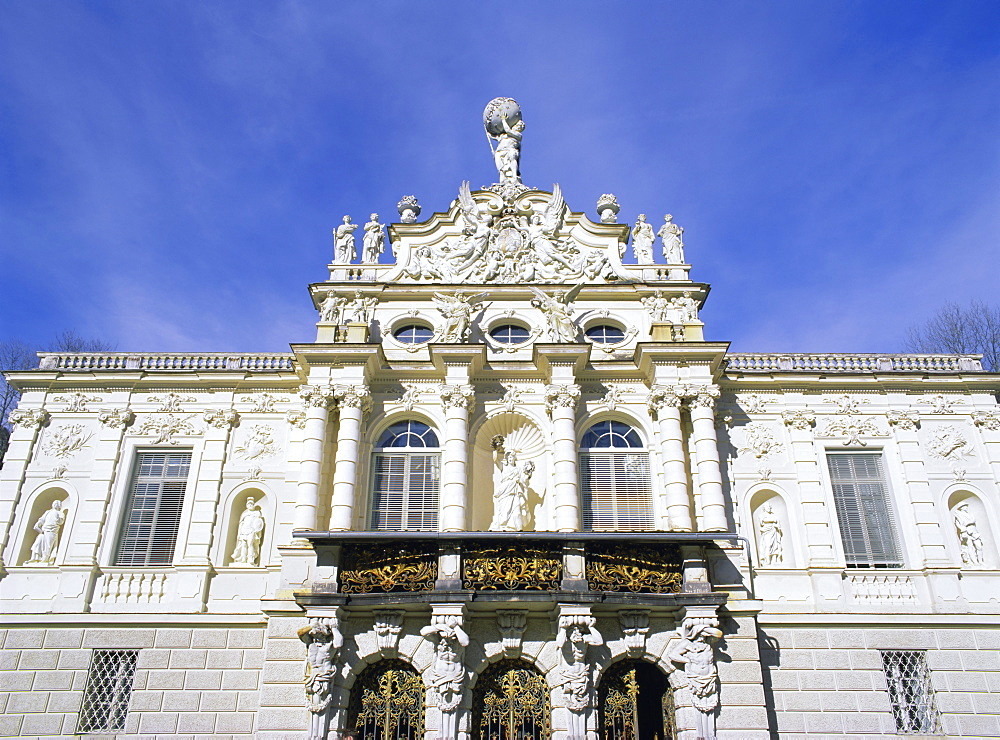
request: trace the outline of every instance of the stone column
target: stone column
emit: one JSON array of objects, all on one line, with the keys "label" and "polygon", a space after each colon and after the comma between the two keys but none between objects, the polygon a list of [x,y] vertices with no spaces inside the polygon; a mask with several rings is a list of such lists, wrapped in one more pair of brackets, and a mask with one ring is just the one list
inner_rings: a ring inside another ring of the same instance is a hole
[{"label": "stone column", "polygon": [[474,387],[468,384],[441,385],[440,396],[446,415],[442,461],[441,498],[440,508],[441,512],[440,529],[444,531],[462,531],[466,529],[467,491],[468,424],[469,408],[474,398]]},{"label": "stone column", "polygon": [[693,520],[681,422],[681,406],[682,388],[661,386],[653,386],[648,397],[647,406],[652,416],[657,419],[659,427],[664,479],[665,505],[669,529],[673,531],[693,531]]},{"label": "stone column", "polygon": [[334,402],[334,392],[331,386],[320,386],[302,385],[299,390],[299,395],[305,404],[306,414],[294,520],[294,528],[302,530],[316,530],[322,462],[329,419],[329,411]]},{"label": "stone column", "polygon": [[358,453],[361,436],[362,417],[370,409],[371,399],[369,388],[364,385],[338,385],[335,389],[335,396],[340,411],[331,508],[330,529],[334,531],[348,531],[353,527],[356,495]]},{"label": "stone column", "polygon": [[701,511],[701,521],[704,531],[728,531],[728,523],[724,498],[714,415],[715,400],[720,394],[719,387],[712,385],[691,387],[688,392],[694,394],[689,403],[692,426],[692,445],[696,454]]},{"label": "stone column", "polygon": [[575,384],[548,385],[545,390],[545,400],[548,412],[552,420],[553,442],[555,517],[557,531],[579,531],[581,526],[580,505],[578,486],[578,462],[575,427],[575,408],[581,394],[580,386]]}]

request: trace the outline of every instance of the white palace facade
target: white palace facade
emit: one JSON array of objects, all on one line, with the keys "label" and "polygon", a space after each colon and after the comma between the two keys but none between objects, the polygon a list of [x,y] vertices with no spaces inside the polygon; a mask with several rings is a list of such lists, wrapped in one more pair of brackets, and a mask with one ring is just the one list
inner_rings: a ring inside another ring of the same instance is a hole
[{"label": "white palace facade", "polygon": [[411,195],[399,202],[399,222],[339,225],[326,280],[309,286],[318,317],[316,341],[283,354],[41,354],[39,369],[6,374],[22,395],[0,477],[0,646],[0,736],[420,740],[662,740],[917,736],[1000,737],[1000,444],[999,375],[984,372],[976,355],[730,354],[726,342],[706,341],[698,312],[709,294],[684,258],[683,230],[672,222],[621,224],[615,196],[602,196],[593,217],[567,208],[557,184],[549,191],[523,185],[518,167],[524,123],[516,102],[500,97],[483,114],[500,181],[477,191],[464,182],[450,207],[427,215]]}]

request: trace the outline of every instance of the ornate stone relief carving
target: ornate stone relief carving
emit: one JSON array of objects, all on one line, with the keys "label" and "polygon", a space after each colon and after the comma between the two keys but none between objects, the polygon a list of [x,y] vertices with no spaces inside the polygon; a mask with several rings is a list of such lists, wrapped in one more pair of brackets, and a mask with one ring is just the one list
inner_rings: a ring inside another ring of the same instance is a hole
[{"label": "ornate stone relief carving", "polygon": [[663,256],[665,263],[669,265],[674,264],[684,264],[684,254],[683,250],[684,244],[682,240],[684,229],[673,222],[671,213],[664,216],[665,222],[656,234],[661,238]]},{"label": "ornate stone relief carving", "polygon": [[758,472],[762,480],[768,480],[771,471],[767,464],[767,460],[781,451],[782,445],[773,435],[769,427],[765,423],[755,421],[748,424],[744,428],[744,445],[738,449],[739,454],[752,453],[758,462]]},{"label": "ornate stone relief carving", "polygon": [[761,566],[770,566],[779,565],[784,561],[783,546],[783,533],[780,520],[771,503],[767,502],[763,507],[760,514],[758,527],[759,537],[759,560]]},{"label": "ornate stone relief carving", "polygon": [[512,413],[518,405],[522,403],[522,395],[520,390],[515,388],[508,388],[499,402],[508,413]]},{"label": "ornate stone relief carving", "polygon": [[429,391],[430,389],[426,387],[410,383],[402,383],[403,391],[399,399],[404,409],[408,412],[412,411],[418,403],[420,395]]},{"label": "ornate stone relief carving", "polygon": [[904,430],[911,431],[918,429],[920,418],[919,412],[912,410],[891,410],[887,412],[887,419],[890,426],[897,427]]},{"label": "ornate stone relief carving", "polygon": [[556,407],[567,408],[575,408],[578,401],[581,395],[581,387],[577,384],[569,384],[563,385],[553,384],[545,387],[545,401],[547,410],[550,415]]},{"label": "ornate stone relief carving", "polygon": [[234,452],[236,456],[246,460],[260,461],[272,457],[278,450],[275,440],[273,427],[265,424],[257,424],[252,427],[244,438],[241,444],[235,447]]},{"label": "ornate stone relief carving", "polygon": [[984,551],[985,553],[984,541],[975,517],[968,503],[964,502],[958,505],[952,513],[960,544],[962,561],[968,565],[981,566],[985,564]]},{"label": "ornate stone relief carving", "polygon": [[647,635],[649,631],[649,611],[640,609],[627,609],[618,611],[619,622],[627,652],[631,658],[641,658],[645,651]]},{"label": "ornate stone relief carving", "polygon": [[231,565],[257,566],[259,560],[261,539],[265,524],[265,519],[256,500],[250,496],[247,500],[245,509],[240,516],[237,527],[236,543],[231,558]]},{"label": "ornate stone relief carving", "polygon": [[47,511],[46,510],[33,526],[33,530],[37,533],[31,546],[29,558],[25,565],[54,565],[61,533],[66,517],[66,513],[61,500],[55,500]]},{"label": "ornate stone relief carving", "polygon": [[42,409],[14,409],[8,416],[8,421],[12,426],[26,428],[39,428],[49,419],[49,413]]},{"label": "ornate stone relief carving", "polygon": [[523,634],[526,628],[527,620],[527,610],[507,609],[500,609],[496,611],[497,625],[501,635],[501,642],[504,656],[508,658],[517,658],[521,656]]},{"label": "ornate stone relief carving", "polygon": [[435,656],[432,664],[425,674],[425,680],[429,687],[437,694],[437,705],[441,715],[441,727],[438,736],[440,740],[458,740],[457,711],[462,699],[467,676],[467,672],[464,665],[464,652],[469,643],[469,637],[463,628],[461,616],[453,614],[432,614],[432,624],[421,629],[421,635],[435,645]]},{"label": "ornate stone relief carving", "polygon": [[772,395],[764,395],[753,393],[738,396],[738,401],[740,405],[746,413],[767,413],[766,405],[778,403],[778,399]]},{"label": "ornate stone relief carving", "polygon": [[304,410],[298,409],[294,409],[286,412],[285,419],[288,424],[299,429],[304,429],[305,425],[306,417]]},{"label": "ornate stone relief carving", "polygon": [[337,656],[343,644],[343,637],[340,631],[338,617],[314,617],[309,620],[309,625],[298,630],[298,637],[306,644],[306,671],[305,684],[306,706],[310,714],[310,723],[307,738],[311,740],[327,740],[329,717],[328,709],[332,701],[332,685],[335,681]]},{"label": "ornate stone relief carving", "polygon": [[677,683],[690,692],[692,703],[697,712],[697,736],[707,740],[715,738],[714,711],[719,704],[718,689],[718,673],[716,665],[715,646],[723,634],[718,628],[717,617],[695,616],[684,618],[680,631],[680,639],[669,651],[668,657],[673,662],[684,666],[683,674],[677,675]]},{"label": "ornate stone relief carving", "polygon": [[592,666],[588,658],[589,647],[604,645],[603,637],[596,627],[596,619],[588,615],[567,614],[559,616],[558,633],[555,646],[560,650],[562,662],[561,667],[564,702],[569,712],[569,731],[567,737],[576,740],[584,740],[586,736],[586,713],[593,703],[591,684]]},{"label": "ornate stone relief carving", "polygon": [[191,423],[191,419],[195,418],[194,414],[183,417],[177,417],[170,413],[162,417],[148,416],[130,432],[134,436],[155,436],[154,444],[168,444],[175,445],[180,442],[174,439],[175,435],[186,436],[198,436],[203,434],[204,430]]},{"label": "ornate stone relief carving", "polygon": [[949,414],[954,413],[954,406],[958,404],[960,399],[939,394],[931,396],[926,396],[918,402],[932,407],[929,413],[942,414]]},{"label": "ornate stone relief carving", "polygon": [[265,413],[276,412],[275,404],[282,404],[290,402],[290,396],[286,394],[275,395],[269,392],[261,392],[250,395],[245,395],[240,398],[241,402],[250,404],[250,412]]},{"label": "ornate stone relief carving", "polygon": [[622,394],[624,390],[619,386],[609,386],[601,401],[606,408],[610,411],[615,411],[618,405],[623,402]]},{"label": "ornate stone relief carving", "polygon": [[475,390],[473,386],[468,384],[462,384],[460,385],[441,385],[439,390],[442,405],[446,408],[461,408],[465,409],[469,408],[474,401],[475,397]]},{"label": "ornate stone relief carving", "polygon": [[128,407],[123,408],[105,409],[98,412],[98,419],[102,425],[112,428],[124,428],[132,424],[135,418],[134,412]]},{"label": "ornate stone relief carving", "polygon": [[378,610],[374,612],[373,628],[376,638],[376,643],[381,656],[385,658],[395,658],[398,654],[398,645],[405,615],[403,610]]},{"label": "ornate stone relief carving", "polygon": [[978,427],[987,429],[992,431],[996,431],[1000,430],[1000,415],[993,411],[977,411],[972,414],[973,423]]},{"label": "ornate stone relief carving", "polygon": [[471,296],[464,291],[458,290],[451,295],[435,292],[434,301],[438,310],[445,317],[445,324],[440,333],[439,340],[446,343],[460,343],[468,341],[472,322],[472,315],[480,309],[480,304],[488,294],[484,292]]},{"label": "ornate stone relief carving", "polygon": [[232,428],[236,425],[239,419],[239,415],[234,409],[207,409],[203,411],[203,418],[210,426],[220,429]]},{"label": "ornate stone relief carving", "polygon": [[329,408],[335,404],[335,391],[333,386],[329,385],[321,386],[303,385],[299,387],[298,393],[299,397],[307,407],[324,408]]},{"label": "ornate stone relief carving", "polygon": [[952,468],[957,481],[965,480],[966,470],[964,464],[965,459],[975,455],[972,445],[959,428],[952,425],[943,425],[934,430],[926,444],[930,455],[939,459],[952,463]]},{"label": "ornate stone relief carving", "polygon": [[151,395],[147,397],[147,402],[160,404],[156,410],[162,412],[176,412],[181,411],[181,405],[184,403],[195,402],[197,399],[193,396],[185,396],[174,392],[170,392],[163,395]]},{"label": "ornate stone relief carving", "polygon": [[782,412],[782,418],[785,425],[800,430],[809,430],[815,423],[815,414],[808,410],[787,410]]},{"label": "ornate stone relief carving", "polygon": [[822,399],[826,402],[835,404],[837,408],[836,413],[843,414],[853,414],[858,413],[860,405],[869,403],[869,400],[848,394],[842,394],[833,396],[827,396]]},{"label": "ornate stone relief carving", "polygon": [[87,446],[93,435],[85,424],[70,424],[57,427],[47,432],[45,440],[42,445],[42,450],[46,455],[60,459],[67,459],[72,457]]},{"label": "ornate stone relief carving", "polygon": [[89,396],[80,392],[70,394],[56,397],[53,400],[57,402],[66,403],[65,412],[87,412],[87,403],[94,402],[99,402],[103,399],[98,396]]},{"label": "ornate stone relief carving", "polygon": [[861,437],[887,437],[888,433],[880,429],[873,419],[864,417],[848,417],[827,420],[825,427],[820,435],[826,437],[844,437],[845,444],[866,446],[867,442]]}]

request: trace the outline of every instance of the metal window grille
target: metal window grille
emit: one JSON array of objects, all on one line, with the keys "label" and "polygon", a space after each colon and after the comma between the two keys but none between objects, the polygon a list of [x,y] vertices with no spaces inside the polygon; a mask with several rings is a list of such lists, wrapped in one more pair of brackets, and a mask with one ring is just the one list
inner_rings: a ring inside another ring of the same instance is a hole
[{"label": "metal window grille", "polygon": [[898,542],[898,536],[884,475],[881,455],[877,453],[830,454],[827,459],[830,472],[838,521],[848,567],[902,567],[903,563]]},{"label": "metal window grille", "polygon": [[141,566],[171,564],[179,527],[187,478],[192,457],[190,452],[149,452],[138,455],[119,541],[115,564]]},{"label": "metal window grille", "polygon": [[929,670],[926,663],[924,651],[911,651],[894,650],[881,652],[883,667],[886,678],[890,702],[898,734],[936,734],[939,730],[939,715],[935,706],[933,689]]},{"label": "metal window grille", "polygon": [[374,457],[374,480],[372,500],[371,525],[373,530],[420,531],[432,531],[438,528],[440,464],[439,453],[377,453]]},{"label": "metal window grille", "polygon": [[124,730],[134,681],[139,650],[94,650],[80,716],[79,733],[119,732]]}]

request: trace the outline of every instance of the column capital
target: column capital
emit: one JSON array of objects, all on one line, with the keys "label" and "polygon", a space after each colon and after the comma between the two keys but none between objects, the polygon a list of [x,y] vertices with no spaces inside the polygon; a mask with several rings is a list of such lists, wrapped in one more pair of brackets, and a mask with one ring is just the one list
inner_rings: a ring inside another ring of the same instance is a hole
[{"label": "column capital", "polygon": [[782,418],[785,425],[800,430],[808,430],[811,426],[815,424],[815,417],[814,413],[808,410],[786,410],[782,412]]},{"label": "column capital", "polygon": [[122,407],[121,408],[105,409],[98,412],[98,419],[102,425],[112,428],[124,428],[132,424],[136,416],[129,407]]},{"label": "column capital", "polygon": [[647,399],[647,407],[651,415],[655,416],[658,411],[666,407],[680,408],[685,390],[683,386],[679,386],[653,385],[650,389]]},{"label": "column capital", "polygon": [[49,419],[50,413],[43,409],[16,409],[11,411],[8,417],[8,421],[14,426],[18,426],[26,428],[39,428]]},{"label": "column capital", "polygon": [[364,413],[369,412],[371,405],[371,394],[368,385],[338,385],[334,387],[334,397],[341,408],[359,408]]},{"label": "column capital", "polygon": [[442,384],[439,390],[441,401],[445,408],[453,408],[468,409],[471,405],[475,396],[475,392],[474,387],[470,384],[450,385],[446,384]]},{"label": "column capital", "polygon": [[581,395],[581,387],[577,384],[567,384],[559,385],[553,384],[545,387],[545,401],[548,412],[551,414],[555,408],[575,408],[578,401]]},{"label": "column capital", "polygon": [[918,411],[912,410],[891,410],[887,412],[887,419],[890,426],[897,427],[904,430],[913,431],[918,428],[920,421],[920,415]]},{"label": "column capital", "polygon": [[211,426],[220,429],[232,428],[239,421],[239,414],[233,409],[206,409],[203,413],[204,420]]},{"label": "column capital", "polygon": [[686,387],[686,394],[690,397],[689,404],[691,408],[702,408],[713,409],[715,404],[716,399],[720,396],[721,392],[718,386],[711,384],[707,384],[702,386],[691,385]]},{"label": "column capital", "polygon": [[334,388],[330,385],[319,386],[304,384],[299,387],[298,392],[299,397],[307,407],[322,408],[329,409],[335,403],[334,394]]}]

